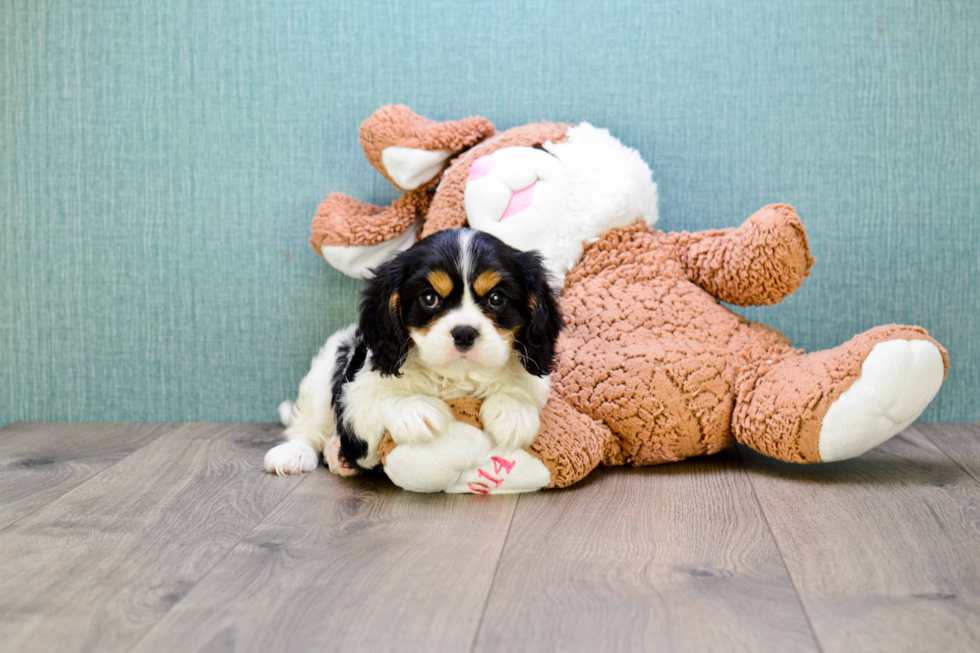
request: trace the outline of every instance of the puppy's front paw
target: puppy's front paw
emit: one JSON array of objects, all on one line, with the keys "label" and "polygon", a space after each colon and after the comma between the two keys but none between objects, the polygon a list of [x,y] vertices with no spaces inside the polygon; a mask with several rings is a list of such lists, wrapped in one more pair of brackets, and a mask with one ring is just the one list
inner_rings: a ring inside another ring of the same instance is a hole
[{"label": "puppy's front paw", "polygon": [[446,402],[434,397],[419,395],[414,395],[398,401],[390,408],[386,426],[396,444],[412,444],[431,441],[434,437],[444,430],[449,423],[453,421],[452,413]]},{"label": "puppy's front paw", "polygon": [[540,425],[538,410],[533,406],[506,396],[494,395],[485,400],[482,405],[480,414],[484,427],[484,431],[495,443],[501,447],[513,449],[520,449],[530,445],[537,435]]},{"label": "puppy's front paw", "polygon": [[280,444],[269,450],[264,459],[264,465],[267,472],[279,475],[305,473],[311,471],[319,465],[319,456],[315,449],[305,440],[292,440]]}]

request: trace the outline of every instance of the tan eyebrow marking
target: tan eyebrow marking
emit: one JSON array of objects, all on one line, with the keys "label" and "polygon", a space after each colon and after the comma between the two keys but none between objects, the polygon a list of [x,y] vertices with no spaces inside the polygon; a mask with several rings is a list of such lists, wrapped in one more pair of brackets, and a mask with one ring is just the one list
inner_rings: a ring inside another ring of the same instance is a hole
[{"label": "tan eyebrow marking", "polygon": [[474,282],[473,287],[478,296],[483,296],[497,285],[500,281],[500,275],[494,271],[487,271],[480,274]]},{"label": "tan eyebrow marking", "polygon": [[436,270],[428,274],[427,279],[430,284],[437,293],[444,298],[449,296],[453,289],[454,285],[452,280],[447,273],[441,270]]}]

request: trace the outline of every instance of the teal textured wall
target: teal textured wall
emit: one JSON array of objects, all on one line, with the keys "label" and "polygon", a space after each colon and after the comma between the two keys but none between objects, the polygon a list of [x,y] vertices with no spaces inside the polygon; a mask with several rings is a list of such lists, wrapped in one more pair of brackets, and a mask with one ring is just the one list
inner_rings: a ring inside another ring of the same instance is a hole
[{"label": "teal textured wall", "polygon": [[331,331],[353,319],[359,283],[328,269],[307,246],[308,227],[318,202],[332,189],[381,203],[394,195],[359,153],[357,125],[380,105],[400,101],[437,120],[482,113],[502,128],[537,120],[588,121],[607,128],[645,155],[661,187],[662,228],[695,230],[736,225],[762,205],[778,200],[795,204],[807,228],[818,265],[801,290],[779,307],[749,310],[808,349],[830,347],[869,327],[894,321],[924,325],[948,347],[953,364],[947,383],[924,417],[933,420],[979,420],[980,401],[980,2],[677,0],[672,2],[424,0],[380,3],[320,0],[97,1],[0,0],[0,424],[16,420],[272,420],[277,401],[293,395],[311,356]]}]

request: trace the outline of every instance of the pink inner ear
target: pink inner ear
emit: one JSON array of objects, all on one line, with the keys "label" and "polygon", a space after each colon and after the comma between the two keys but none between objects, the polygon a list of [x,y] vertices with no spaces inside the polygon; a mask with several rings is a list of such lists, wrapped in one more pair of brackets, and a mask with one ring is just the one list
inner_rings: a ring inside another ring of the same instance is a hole
[{"label": "pink inner ear", "polygon": [[502,221],[519,213],[531,205],[533,199],[534,189],[536,181],[529,186],[514,193],[511,198],[506,208],[504,213],[500,219]]},{"label": "pink inner ear", "polygon": [[495,163],[491,155],[485,155],[474,161],[469,170],[468,177],[469,180],[474,180],[483,177],[491,171]]}]

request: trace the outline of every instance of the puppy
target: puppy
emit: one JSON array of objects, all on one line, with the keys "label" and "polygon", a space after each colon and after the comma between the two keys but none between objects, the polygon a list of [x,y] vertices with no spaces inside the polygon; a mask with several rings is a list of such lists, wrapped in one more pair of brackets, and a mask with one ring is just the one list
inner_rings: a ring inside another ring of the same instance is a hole
[{"label": "puppy", "polygon": [[445,400],[467,396],[482,398],[481,418],[485,433],[502,447],[521,448],[532,443],[539,429],[539,413],[548,399],[557,338],[564,324],[544,263],[537,251],[522,252],[485,233],[464,228],[434,233],[380,266],[364,288],[359,322],[333,335],[315,357],[310,371],[301,383],[296,404],[285,403],[279,407],[287,441],[271,449],[265,457],[265,470],[279,474],[305,472],[315,469],[321,452],[331,472],[347,475],[379,465],[378,445],[386,430],[398,444],[422,443],[436,437],[454,418]]}]

